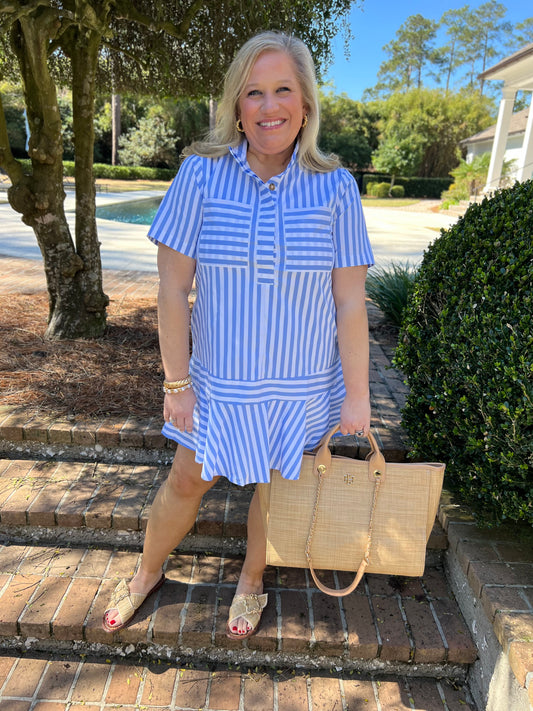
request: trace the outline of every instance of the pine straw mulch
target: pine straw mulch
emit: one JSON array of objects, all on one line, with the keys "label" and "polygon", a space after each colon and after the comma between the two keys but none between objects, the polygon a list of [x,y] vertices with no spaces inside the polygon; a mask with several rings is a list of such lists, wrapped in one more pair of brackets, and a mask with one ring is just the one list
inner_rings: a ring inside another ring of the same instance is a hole
[{"label": "pine straw mulch", "polygon": [[43,292],[31,295],[10,294],[2,298],[0,304],[0,387],[2,405],[23,406],[29,416],[36,414],[74,419],[135,416],[146,418],[161,414],[163,399],[161,388],[163,374],[160,358],[157,333],[157,312],[153,299],[112,300],[108,309],[108,325],[106,333],[101,339],[52,342],[44,339],[48,310],[47,294]]},{"label": "pine straw mulch", "polygon": [[[46,291],[31,295],[9,294],[0,299],[0,381],[1,403],[9,406],[24,407],[26,414],[78,420],[106,417],[125,418],[132,415],[144,419],[162,415],[163,394],[161,388],[163,377],[157,334],[157,309],[153,299],[135,299],[111,300],[108,310],[108,326],[104,336],[97,340],[49,341],[43,338],[49,309]],[[389,325],[375,306],[371,304],[370,327],[373,336],[389,351],[395,346],[397,331]]]}]

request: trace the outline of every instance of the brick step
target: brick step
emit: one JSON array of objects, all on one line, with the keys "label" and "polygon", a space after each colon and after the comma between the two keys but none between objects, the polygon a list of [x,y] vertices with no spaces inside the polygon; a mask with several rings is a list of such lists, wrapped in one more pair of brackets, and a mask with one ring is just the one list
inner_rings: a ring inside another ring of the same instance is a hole
[{"label": "brick step", "polygon": [[[20,543],[37,541],[68,545],[88,545],[140,550],[151,504],[160,484],[168,474],[169,467],[165,465],[137,465],[21,460],[0,459],[0,538]],[[239,487],[220,479],[211,490],[205,494],[193,529],[180,546],[180,550],[191,552],[206,550],[219,553],[240,553],[244,551],[248,508],[253,492],[253,486]],[[437,520],[428,545],[427,565],[438,565],[448,540]]]},{"label": "brick step", "polygon": [[395,711],[412,708],[434,711],[476,711],[468,691],[455,681],[405,677],[372,677],[328,671],[303,672],[287,669],[232,668],[210,665],[183,666],[176,662],[139,660],[137,664],[130,661],[84,658],[74,655],[52,657],[27,653],[23,657],[11,655],[0,658],[0,707],[16,711],[70,709],[74,711],[93,711],[117,709],[132,711],[136,709],[178,711],[197,709],[233,711],[347,711]]},{"label": "brick step", "polygon": [[[11,545],[0,546],[0,648],[11,654],[16,650],[93,654],[109,658],[142,656],[191,663],[209,662],[310,669],[320,669],[464,680],[468,665],[476,660],[476,649],[441,569],[428,569],[422,579],[367,575],[355,593],[338,600],[317,591],[305,570],[286,568],[267,568],[264,587],[270,598],[258,634],[244,642],[228,640],[224,631],[243,558],[172,554],[166,567],[167,583],[142,606],[133,625],[109,636],[101,627],[102,615],[118,579],[131,577],[141,559],[138,552],[44,546]],[[329,584],[346,585],[349,574],[325,572],[322,578]]]}]

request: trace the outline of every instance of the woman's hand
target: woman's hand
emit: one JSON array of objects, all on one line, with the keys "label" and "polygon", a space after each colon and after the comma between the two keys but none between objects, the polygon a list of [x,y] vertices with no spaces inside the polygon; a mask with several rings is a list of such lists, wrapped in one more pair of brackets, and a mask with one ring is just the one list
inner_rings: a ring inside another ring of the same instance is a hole
[{"label": "woman's hand", "polygon": [[164,403],[164,420],[174,425],[180,431],[192,432],[193,428],[193,414],[196,402],[196,397],[192,388],[189,388],[178,393],[172,394],[165,394]]},{"label": "woman's hand", "polygon": [[351,397],[347,395],[342,405],[340,415],[340,430],[343,435],[351,434],[366,435],[370,428],[370,422],[371,410],[369,397]]}]

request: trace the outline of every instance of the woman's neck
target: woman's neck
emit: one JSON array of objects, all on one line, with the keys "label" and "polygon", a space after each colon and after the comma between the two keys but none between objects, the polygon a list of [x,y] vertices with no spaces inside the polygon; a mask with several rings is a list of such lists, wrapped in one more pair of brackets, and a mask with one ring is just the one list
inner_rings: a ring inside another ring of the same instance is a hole
[{"label": "woman's neck", "polygon": [[247,156],[248,165],[251,169],[264,183],[274,176],[280,174],[285,170],[291,159],[294,150],[294,146],[279,154],[270,155],[266,154],[257,154],[248,145]]}]

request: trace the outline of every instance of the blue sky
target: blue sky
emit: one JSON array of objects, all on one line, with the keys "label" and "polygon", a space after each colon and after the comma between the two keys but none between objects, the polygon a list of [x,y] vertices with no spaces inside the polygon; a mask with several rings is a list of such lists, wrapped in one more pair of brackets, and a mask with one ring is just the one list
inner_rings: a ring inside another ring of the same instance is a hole
[{"label": "blue sky", "polygon": [[[456,2],[434,0],[430,3],[425,0],[410,0],[404,3],[393,0],[366,0],[361,7],[353,7],[351,13],[351,27],[354,38],[350,43],[350,57],[348,62],[344,55],[344,43],[342,35],[336,40],[334,51],[334,61],[324,77],[333,81],[335,94],[345,93],[352,99],[359,100],[364,90],[374,85],[380,65],[387,57],[381,48],[395,38],[395,33],[410,15],[420,14],[429,19],[439,20],[444,12],[451,9],[458,9],[468,4],[472,8],[478,7],[482,2],[464,0]],[[508,11],[505,19],[515,24],[533,15],[533,9],[526,0],[500,0]]]}]

